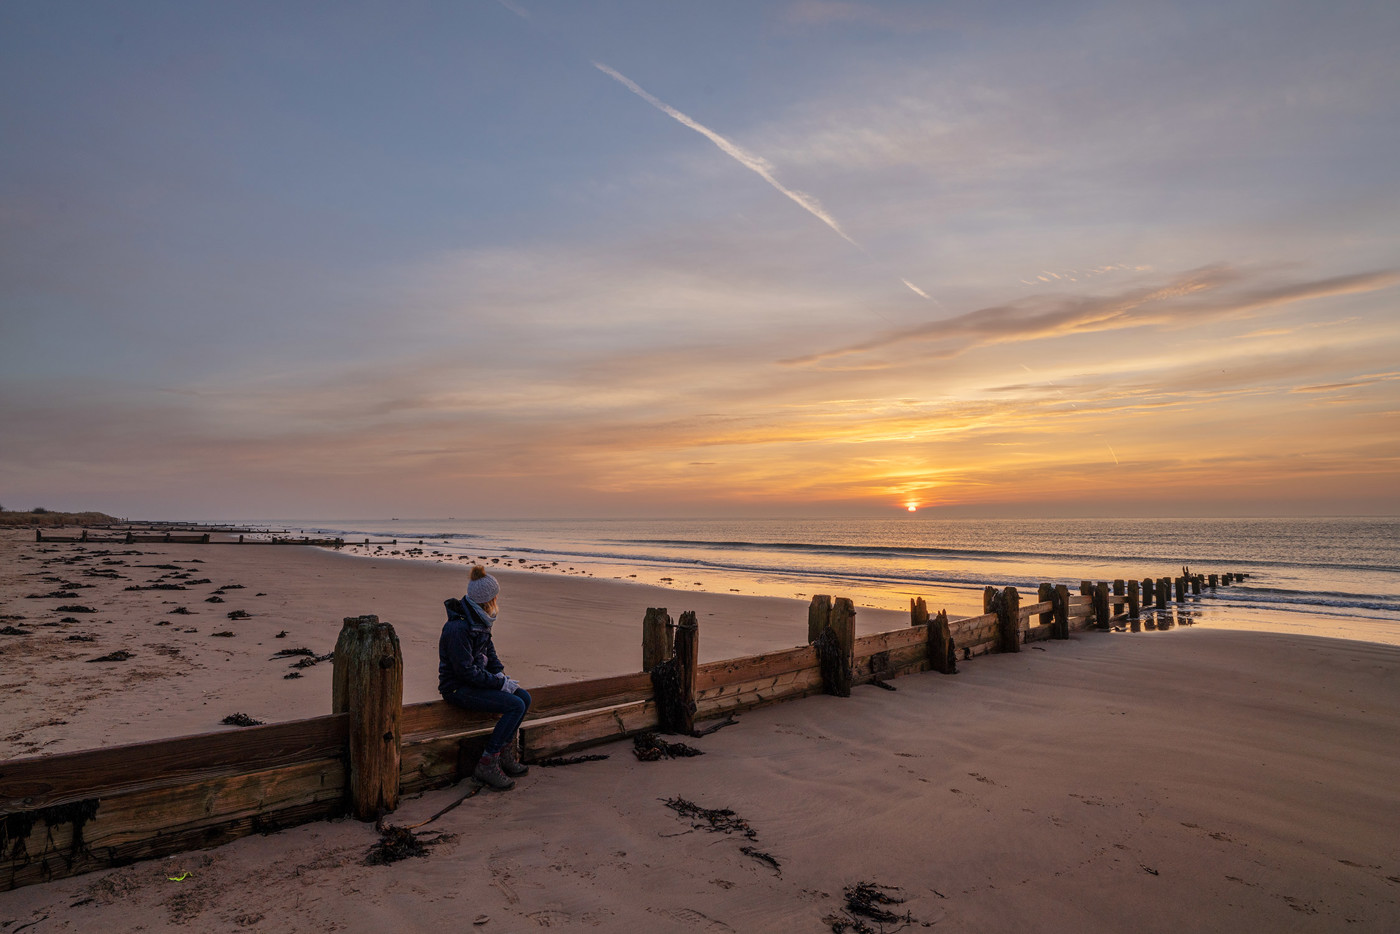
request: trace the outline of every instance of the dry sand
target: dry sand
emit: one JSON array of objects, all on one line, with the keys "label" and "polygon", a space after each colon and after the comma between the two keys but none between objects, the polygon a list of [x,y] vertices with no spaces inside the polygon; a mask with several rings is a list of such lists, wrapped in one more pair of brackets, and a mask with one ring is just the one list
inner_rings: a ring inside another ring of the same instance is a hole
[{"label": "dry sand", "polygon": [[[741,714],[739,724],[696,742],[704,757],[639,763],[624,743],[599,748],[609,760],[533,771],[511,793],[478,795],[425,828],[446,835],[425,857],[374,868],[363,863],[376,832],[350,819],[317,823],[217,848],[0,894],[0,931],[532,931],[544,926],[615,931],[829,931],[846,886],[868,881],[897,887],[914,924],[944,931],[1391,931],[1400,929],[1400,648],[1375,643],[1197,627],[1136,635],[1095,633],[965,663],[957,676],[926,674],[899,679],[894,693],[862,686],[848,699],[816,697]],[[143,546],[146,556],[113,556],[137,582],[164,572],[131,563],[188,563],[213,582],[193,592],[104,592],[96,622],[45,627],[52,601],[23,600],[49,573],[80,582],[75,566],[38,566],[76,546],[18,561],[36,547],[12,539],[4,556],[0,612],[25,614],[33,635],[0,637],[4,658],[6,755],[96,745],[109,729],[118,741],[202,730],[233,708],[268,717],[323,712],[329,690],[327,664],[287,683],[267,653],[286,643],[328,651],[343,615],[375,612],[400,626],[413,700],[431,696],[432,679],[413,670],[432,666],[441,598],[460,590],[462,569],[359,560],[278,547]],[[800,603],[658,591],[625,583],[504,573],[502,651],[512,668],[551,681],[636,668],[641,615],[648,604],[700,610],[702,654],[709,659],[795,644],[806,631]],[[710,808],[731,808],[755,830],[754,840],[696,830],[663,803],[676,795]],[[418,822],[463,795],[464,785],[406,800],[394,820]],[[213,584],[245,583],[224,605],[201,602]],[[83,662],[126,644],[137,655],[124,663]],[[869,632],[902,624],[868,612],[859,618]],[[167,616],[173,597],[202,616]],[[242,606],[255,616],[230,623],[222,613]],[[742,850],[747,846],[776,858],[779,870]],[[67,643],[72,633],[94,633],[98,643]]]}]

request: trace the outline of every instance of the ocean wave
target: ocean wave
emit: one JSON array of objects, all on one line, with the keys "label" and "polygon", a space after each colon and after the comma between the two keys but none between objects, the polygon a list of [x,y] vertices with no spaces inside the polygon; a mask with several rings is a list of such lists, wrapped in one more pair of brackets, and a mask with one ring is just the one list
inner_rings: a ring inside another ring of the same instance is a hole
[{"label": "ocean wave", "polygon": [[[1176,566],[1202,563],[1225,564],[1227,559],[1184,554],[1162,555],[1060,551],[1036,551],[806,542],[770,542],[664,539],[613,539],[611,543],[669,548],[732,551],[763,551],[798,554],[816,554],[843,557],[875,559],[955,559],[993,561],[999,560],[1083,562],[1089,564],[1147,564]],[[1250,567],[1377,571],[1400,574],[1400,568],[1381,564],[1327,563],[1304,561],[1263,560],[1253,558],[1231,562],[1237,567]]]}]

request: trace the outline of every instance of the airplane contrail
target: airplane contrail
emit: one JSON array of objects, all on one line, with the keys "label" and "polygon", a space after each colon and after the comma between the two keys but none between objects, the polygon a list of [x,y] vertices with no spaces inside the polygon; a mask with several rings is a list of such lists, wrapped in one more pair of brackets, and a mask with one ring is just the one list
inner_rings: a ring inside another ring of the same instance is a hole
[{"label": "airplane contrail", "polygon": [[[593,66],[610,77],[658,110],[707,138],[723,152],[759,176],[776,190],[811,214],[849,243],[868,255],[868,251],[845,231],[816,198],[802,191],[789,188],[776,179],[772,164],[760,156],[749,152],[730,140],[656,97],[616,70],[600,62],[592,61]],[[932,296],[907,279],[901,278],[901,282],[910,290],[924,299],[939,304]]]},{"label": "airplane contrail", "polygon": [[[660,111],[707,138],[723,152],[762,178],[775,189],[821,221],[845,240],[860,249],[865,249],[842,229],[839,223],[827,212],[816,198],[803,192],[786,187],[773,176],[773,166],[761,157],[748,152],[741,147],[649,93],[630,79],[605,64],[593,61],[594,66]],[[915,292],[920,291],[905,281]]]}]

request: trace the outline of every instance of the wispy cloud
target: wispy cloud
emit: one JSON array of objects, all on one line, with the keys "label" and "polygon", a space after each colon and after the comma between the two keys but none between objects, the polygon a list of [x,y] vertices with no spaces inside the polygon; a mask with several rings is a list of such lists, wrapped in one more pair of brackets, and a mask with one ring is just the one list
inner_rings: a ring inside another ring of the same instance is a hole
[{"label": "wispy cloud", "polygon": [[1400,284],[1400,273],[1384,270],[1235,292],[1210,301],[1202,299],[1244,279],[1242,272],[1228,266],[1218,265],[1186,273],[1160,286],[1139,288],[1108,296],[1052,299],[1038,298],[979,309],[965,314],[883,334],[864,341],[781,361],[791,365],[808,365],[915,341],[948,343],[939,353],[952,356],[988,344],[1030,340],[1073,333],[1123,329],[1211,316],[1239,316],[1298,301],[1381,290]]}]

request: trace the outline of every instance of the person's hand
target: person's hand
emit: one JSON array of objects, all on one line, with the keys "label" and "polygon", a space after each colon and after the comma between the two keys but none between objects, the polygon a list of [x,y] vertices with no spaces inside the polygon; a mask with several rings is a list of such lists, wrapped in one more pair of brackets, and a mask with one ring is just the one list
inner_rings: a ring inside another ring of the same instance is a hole
[{"label": "person's hand", "polygon": [[503,674],[504,681],[500,689],[505,692],[513,694],[521,685],[517,680]]}]

